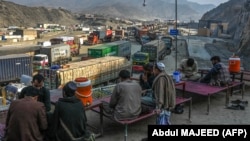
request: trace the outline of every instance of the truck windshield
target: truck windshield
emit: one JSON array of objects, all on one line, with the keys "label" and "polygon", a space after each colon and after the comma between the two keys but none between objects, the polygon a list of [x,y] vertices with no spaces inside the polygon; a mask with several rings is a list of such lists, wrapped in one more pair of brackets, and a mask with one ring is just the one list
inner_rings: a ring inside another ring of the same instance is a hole
[{"label": "truck windshield", "polygon": [[35,61],[42,61],[43,59],[43,57],[38,56],[34,56],[33,59]]},{"label": "truck windshield", "polygon": [[163,37],[160,39],[166,43],[170,43],[171,44],[172,43],[172,39],[169,37]]},{"label": "truck windshield", "polygon": [[146,58],[146,55],[142,54],[135,54],[134,57],[135,60],[141,61],[146,60],[147,56]]}]

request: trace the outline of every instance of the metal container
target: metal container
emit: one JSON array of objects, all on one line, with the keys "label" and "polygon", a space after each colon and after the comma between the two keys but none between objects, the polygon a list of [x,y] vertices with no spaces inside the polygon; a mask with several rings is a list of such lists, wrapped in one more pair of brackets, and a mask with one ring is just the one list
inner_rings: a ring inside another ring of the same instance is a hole
[{"label": "metal container", "polygon": [[130,41],[120,40],[122,41],[117,41],[109,43],[106,44],[109,45],[113,45],[118,46],[118,50],[117,48],[118,51],[117,56],[123,57],[127,57],[129,59],[131,55],[131,46],[132,46]]},{"label": "metal container", "polygon": [[99,57],[112,56],[117,56],[118,52],[118,46],[116,45],[103,44],[105,45],[101,45],[91,48],[88,49],[88,57],[99,58]]},{"label": "metal container", "polygon": [[22,75],[27,75],[32,76],[33,72],[32,59],[32,57],[26,54],[12,54],[10,55],[0,56],[0,83],[10,82],[12,81],[19,80]]},{"label": "metal container", "polygon": [[70,60],[71,55],[70,52],[70,46],[67,44],[57,44],[55,45],[42,47],[40,50],[40,54],[46,54],[48,57],[50,63],[53,64],[53,62],[61,62],[59,61],[67,59]]}]

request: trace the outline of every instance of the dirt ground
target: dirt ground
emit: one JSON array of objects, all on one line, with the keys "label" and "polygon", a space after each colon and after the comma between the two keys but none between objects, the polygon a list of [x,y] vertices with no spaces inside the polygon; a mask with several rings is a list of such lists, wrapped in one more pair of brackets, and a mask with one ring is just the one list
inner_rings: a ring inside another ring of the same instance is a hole
[{"label": "dirt ground", "polygon": [[[207,97],[197,95],[189,93],[185,93],[187,97],[192,97],[191,121],[188,120],[188,112],[189,108],[188,103],[184,104],[184,113],[180,114],[172,114],[171,121],[172,125],[233,125],[245,125],[250,123],[250,110],[247,105],[244,110],[239,110],[227,109],[225,103],[225,98],[226,92],[221,92],[211,96],[211,100],[210,111],[207,115]],[[96,139],[98,141],[120,141],[124,140],[124,126],[109,120],[109,119],[104,118],[104,135]],[[147,125],[155,124],[156,117],[151,117],[149,118],[138,122],[128,126],[128,136],[127,141],[139,141],[143,138],[147,137]],[[246,82],[243,100],[240,93],[234,93],[230,98],[230,104],[232,100],[237,100],[250,101],[250,83]],[[162,62],[166,65],[166,71],[171,74],[175,69],[175,51],[173,51],[171,55],[166,57]],[[182,59],[187,57],[187,50],[186,46],[180,46],[184,42],[178,42],[178,48],[177,57],[178,63]],[[98,126],[97,114],[89,111],[87,116],[90,116],[89,121],[90,124],[94,124]],[[206,67],[211,65],[209,60],[204,60],[201,58],[196,58],[198,62],[202,67]],[[91,118],[95,116],[97,118]]]},{"label": "dirt ground", "polygon": [[[250,111],[249,106],[246,106],[244,110],[237,110],[227,109],[225,103],[225,92],[222,92],[211,96],[211,100],[210,111],[207,115],[207,97],[197,95],[188,93],[184,93],[188,97],[192,97],[191,121],[188,120],[188,103],[184,104],[184,112],[181,114],[171,114],[171,121],[172,125],[205,125],[222,125],[249,125],[250,121]],[[103,136],[96,138],[96,141],[124,141],[124,126],[110,120],[104,117],[104,121],[103,126],[104,132]],[[149,118],[135,123],[128,126],[128,134],[127,141],[139,141],[143,138],[147,137],[147,125],[151,125],[155,124],[156,117],[154,116]],[[166,71],[171,74],[175,69],[175,56],[176,52],[174,50],[171,55],[167,56],[162,62],[166,64]],[[100,130],[99,114],[95,113],[91,111],[87,111],[88,124],[99,128]],[[187,57],[187,49],[184,42],[180,41],[178,44],[177,58],[178,62],[182,59]],[[246,84],[243,101],[250,101],[250,83],[246,81]],[[241,95],[239,93],[235,93],[230,97],[230,101],[233,100],[241,99]],[[205,61],[201,59],[197,59],[203,66]],[[208,62],[204,65],[209,65],[210,62],[206,60]],[[91,130],[93,129],[89,127]],[[0,121],[3,122],[3,120]]]},{"label": "dirt ground", "polygon": [[[249,115],[250,117],[250,112],[249,107],[245,107],[245,110],[238,110],[226,109],[225,104],[225,93],[222,92],[212,96],[211,99],[210,113],[207,116],[206,112],[207,102],[207,97],[205,97],[189,94],[187,95],[192,96],[193,100],[191,118],[191,123],[188,119],[188,106],[186,103],[184,106],[184,114],[172,114],[171,121],[172,125],[205,125],[221,125],[248,125],[250,122]],[[116,123],[108,119],[104,118],[104,135],[95,139],[98,141],[122,141],[124,138],[124,126]],[[147,125],[155,124],[155,116],[138,122],[128,126],[128,141],[140,141],[142,138],[147,137]],[[90,111],[89,111],[87,115],[90,116],[89,121],[90,124],[95,124],[97,127],[99,124],[98,115]],[[250,101],[250,87],[248,86],[245,93],[243,101]],[[241,96],[239,94],[235,94],[229,99],[232,100],[241,99]]]}]

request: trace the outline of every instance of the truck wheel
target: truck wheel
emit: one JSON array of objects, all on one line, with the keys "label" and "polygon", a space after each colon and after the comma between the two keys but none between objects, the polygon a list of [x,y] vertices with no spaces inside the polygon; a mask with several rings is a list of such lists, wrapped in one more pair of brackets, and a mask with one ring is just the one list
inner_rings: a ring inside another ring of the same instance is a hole
[{"label": "truck wheel", "polygon": [[171,53],[171,49],[167,49],[166,51],[166,55],[170,55]]},{"label": "truck wheel", "polygon": [[159,60],[163,60],[164,56],[163,58],[164,55],[161,55],[159,58]]}]

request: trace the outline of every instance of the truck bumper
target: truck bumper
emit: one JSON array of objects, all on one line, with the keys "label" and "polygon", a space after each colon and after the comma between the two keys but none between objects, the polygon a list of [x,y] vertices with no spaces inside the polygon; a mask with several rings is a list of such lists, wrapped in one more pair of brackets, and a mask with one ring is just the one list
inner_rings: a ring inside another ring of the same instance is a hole
[{"label": "truck bumper", "polygon": [[133,65],[132,68],[133,72],[137,73],[142,72],[143,72],[143,66],[137,65]]}]

